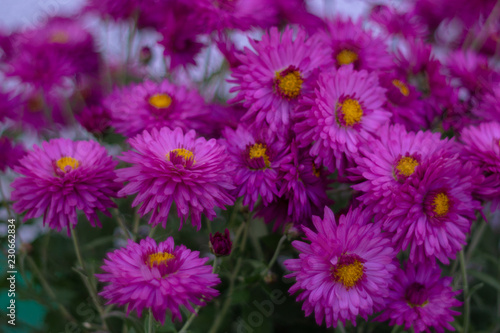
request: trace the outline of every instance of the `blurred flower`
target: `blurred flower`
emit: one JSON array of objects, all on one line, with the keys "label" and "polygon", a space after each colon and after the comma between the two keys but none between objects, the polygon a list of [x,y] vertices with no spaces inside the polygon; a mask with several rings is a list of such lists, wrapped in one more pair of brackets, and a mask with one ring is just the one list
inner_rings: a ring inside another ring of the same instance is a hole
[{"label": "blurred flower", "polygon": [[228,81],[237,84],[229,92],[237,92],[237,96],[229,101],[229,103],[242,102],[245,107],[249,108],[247,112],[241,120],[256,128],[269,127],[269,132],[281,136],[285,134],[290,127],[293,109],[297,104],[297,99],[313,89],[316,78],[315,72],[328,61],[328,55],[323,48],[317,46],[317,40],[312,38],[306,38],[306,32],[298,27],[296,34],[291,27],[286,27],[282,33],[276,28],[271,28],[268,33],[263,34],[261,41],[250,40],[251,45],[255,51],[246,48],[243,54],[237,56],[243,65],[233,69],[232,78]]},{"label": "blurred flower", "polygon": [[7,168],[11,168],[11,169],[15,166],[19,164],[19,160],[26,154],[25,150],[22,144],[14,144],[12,140],[9,137],[3,136],[0,139],[0,154],[2,157],[0,160],[0,171],[5,172]]},{"label": "blurred flower", "polygon": [[103,100],[103,105],[111,114],[110,124],[114,127],[117,132],[131,138],[144,130],[159,129],[166,126],[171,129],[179,127],[185,131],[190,129],[201,130],[207,127],[205,122],[199,118],[208,114],[209,110],[199,93],[184,86],[177,86],[165,80],[160,83],[148,81],[117,89]]},{"label": "blurred flower", "polygon": [[147,237],[138,244],[128,239],[127,246],[107,254],[108,259],[104,259],[104,264],[101,268],[105,273],[96,275],[99,281],[106,283],[100,295],[108,300],[108,304],[127,305],[127,315],[132,311],[136,311],[138,316],[141,317],[143,309],[151,309],[155,319],[164,324],[167,311],[173,319],[182,320],[180,308],[182,306],[194,313],[193,305],[202,306],[206,302],[219,295],[218,291],[212,288],[221,282],[218,276],[212,272],[212,267],[205,264],[209,258],[199,258],[199,251],[192,251],[183,245],[174,246],[173,236],[157,244],[154,239]]},{"label": "blurred flower", "polygon": [[369,315],[382,309],[392,276],[397,268],[393,261],[396,253],[390,246],[390,241],[384,236],[376,225],[369,223],[370,217],[360,209],[350,210],[347,214],[340,217],[338,226],[332,211],[325,206],[324,221],[314,215],[313,220],[317,233],[305,227],[306,238],[311,244],[296,240],[292,244],[300,253],[299,259],[288,259],[283,263],[292,273],[286,276],[296,278],[296,283],[288,290],[292,294],[299,292],[297,301],[304,301],[302,308],[307,316],[315,313],[316,324],[321,325],[325,319],[327,327],[336,327],[339,320],[344,324],[349,320],[355,327],[357,315],[362,316],[366,320]]},{"label": "blurred flower", "polygon": [[216,232],[213,236],[211,232],[209,236],[210,240],[210,249],[213,254],[217,256],[226,256],[230,255],[232,248],[232,243],[230,238],[229,229],[225,228],[224,233]]},{"label": "blurred flower", "polygon": [[121,186],[115,180],[114,168],[117,164],[107,152],[105,148],[93,141],[72,141],[68,139],[54,139],[50,141],[42,143],[42,147],[34,146],[33,151],[29,151],[26,156],[19,161],[19,165],[14,167],[15,171],[23,176],[15,179],[11,186],[15,189],[12,193],[13,207],[16,212],[20,214],[26,210],[25,220],[38,217],[43,215],[44,224],[48,223],[49,227],[58,231],[66,227],[70,234],[70,228],[74,228],[77,223],[76,209],[83,211],[92,226],[102,226],[96,212],[100,211],[109,216],[107,208],[116,206],[111,198],[116,197],[116,193]]},{"label": "blurred flower", "polygon": [[346,163],[352,160],[353,155],[357,153],[359,143],[370,138],[372,133],[376,132],[378,128],[389,121],[391,115],[383,107],[386,100],[385,95],[385,89],[381,88],[376,74],[365,71],[356,71],[349,64],[331,72],[326,72],[320,75],[317,84],[318,86],[313,94],[306,96],[301,100],[296,112],[297,121],[294,127],[298,142],[301,147],[312,145],[310,149],[310,155],[314,157],[317,166],[323,165],[327,167],[329,171],[334,172],[337,168],[341,175],[345,171]]},{"label": "blurred flower", "polygon": [[390,34],[400,35],[405,38],[425,38],[429,33],[426,26],[421,18],[417,16],[411,11],[405,12],[400,12],[392,7],[384,5],[378,5],[373,7],[370,13],[370,19],[377,23]]},{"label": "blurred flower", "polygon": [[130,167],[117,170],[118,180],[130,182],[119,192],[120,197],[138,193],[132,204],[133,208],[142,202],[138,212],[142,216],[152,213],[149,223],[155,226],[161,223],[166,228],[167,219],[172,203],[175,202],[181,225],[190,217],[192,225],[201,228],[201,214],[204,213],[210,221],[216,216],[215,207],[225,209],[224,205],[230,205],[234,204],[234,198],[228,193],[234,189],[232,177],[234,165],[227,163],[227,155],[223,146],[218,145],[215,139],[207,140],[203,138],[195,139],[196,133],[192,130],[184,134],[180,127],[173,130],[164,127],[159,130],[145,131],[128,141],[135,151],[125,151],[120,159],[133,165]]},{"label": "blurred flower", "polygon": [[84,108],[79,114],[75,115],[77,120],[85,129],[91,133],[96,134],[102,135],[105,131],[109,129],[110,125],[110,112],[105,108],[99,105],[95,105]]},{"label": "blurred flower", "polygon": [[474,191],[481,199],[492,202],[491,210],[493,211],[500,208],[500,122],[486,122],[476,126],[471,126],[464,129],[461,133],[461,140],[464,144],[462,147],[462,152],[461,156],[464,161],[470,161],[480,169],[484,176],[484,180]]},{"label": "blurred flower", "polygon": [[451,285],[452,281],[451,277],[440,278],[441,272],[440,268],[429,263],[423,263],[417,265],[407,264],[405,270],[398,269],[391,284],[389,292],[387,296],[387,304],[384,311],[376,320],[381,321],[390,320],[390,325],[404,325],[405,330],[412,328],[415,333],[424,332],[422,331],[430,332],[431,328],[440,333],[445,332],[445,330],[454,331],[454,327],[448,323],[454,320],[453,316],[459,315],[460,313],[450,308],[459,306],[463,303],[459,301],[454,297],[461,291],[453,291]]},{"label": "blurred flower", "polygon": [[363,29],[361,20],[354,22],[350,20],[345,20],[337,18],[326,22],[326,29],[317,33],[322,46],[315,47],[327,49],[328,59],[331,66],[338,68],[342,66],[351,64],[357,70],[365,69],[370,71],[375,70],[387,70],[393,66],[393,60],[387,51],[386,41],[379,37],[375,37]]}]

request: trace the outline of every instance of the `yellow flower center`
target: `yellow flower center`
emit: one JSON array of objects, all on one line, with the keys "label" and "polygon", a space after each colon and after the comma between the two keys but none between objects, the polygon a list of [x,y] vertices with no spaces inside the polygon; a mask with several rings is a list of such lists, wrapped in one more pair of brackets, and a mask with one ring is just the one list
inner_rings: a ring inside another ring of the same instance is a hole
[{"label": "yellow flower center", "polygon": [[407,85],[401,81],[396,79],[392,81],[392,84],[399,89],[400,93],[405,96],[408,96],[409,94],[409,89]]},{"label": "yellow flower center", "polygon": [[291,66],[285,70],[280,72],[276,72],[274,81],[277,87],[278,93],[284,97],[291,99],[298,97],[301,91],[303,80],[301,76],[299,71],[295,69],[295,67]]},{"label": "yellow flower center", "polygon": [[360,122],[363,114],[363,111],[358,101],[357,100],[348,98],[344,102],[340,104],[341,111],[343,116],[343,121],[346,126],[352,126]]},{"label": "yellow flower center", "polygon": [[429,303],[428,299],[427,301],[426,301],[421,304],[414,304],[410,302],[407,302],[407,303],[411,308],[418,307],[423,307]]},{"label": "yellow flower center", "polygon": [[320,177],[320,169],[316,167],[315,163],[313,161],[312,165],[312,169],[313,173],[316,177]]},{"label": "yellow flower center", "polygon": [[363,264],[358,260],[354,260],[352,264],[341,265],[335,269],[334,273],[334,277],[337,282],[341,282],[346,288],[350,288],[356,285],[357,281],[362,278],[363,274]]},{"label": "yellow flower center", "polygon": [[252,159],[259,158],[263,158],[266,168],[269,168],[270,164],[269,157],[267,154],[267,146],[264,144],[260,143],[256,143],[250,147],[249,153],[249,157]]},{"label": "yellow flower center", "polygon": [[149,104],[158,109],[163,109],[167,108],[171,105],[172,101],[172,99],[169,95],[165,94],[155,94],[149,98]]},{"label": "yellow flower center", "polygon": [[347,49],[345,49],[343,50],[337,54],[336,59],[338,64],[341,65],[347,65],[352,63],[359,59],[357,53]]},{"label": "yellow flower center", "polygon": [[50,36],[49,41],[50,43],[59,44],[65,44],[69,41],[69,37],[67,33],[64,31],[56,31]]},{"label": "yellow flower center", "polygon": [[408,157],[402,157],[399,161],[396,167],[396,168],[399,172],[401,174],[407,177],[413,174],[415,170],[415,168],[419,165],[418,161],[411,157],[406,156]]},{"label": "yellow flower center", "polygon": [[174,149],[170,151],[170,152],[166,154],[167,160],[171,161],[170,160],[170,153],[174,152],[176,156],[179,157],[183,157],[186,161],[192,159],[194,165],[194,154],[190,150],[182,148],[177,148],[179,149]]},{"label": "yellow flower center", "polygon": [[448,213],[449,209],[450,201],[448,196],[444,193],[439,193],[435,195],[435,196],[432,203],[433,208],[433,212],[438,216],[442,216]]},{"label": "yellow flower center", "polygon": [[154,253],[149,255],[147,260],[146,262],[150,267],[163,265],[167,266],[168,262],[176,258],[173,254],[166,252],[157,252],[159,253]]},{"label": "yellow flower center", "polygon": [[69,166],[70,166],[72,170],[73,170],[79,167],[79,161],[71,157],[63,157],[56,161],[57,168],[58,167],[62,172],[66,172],[66,168]]}]

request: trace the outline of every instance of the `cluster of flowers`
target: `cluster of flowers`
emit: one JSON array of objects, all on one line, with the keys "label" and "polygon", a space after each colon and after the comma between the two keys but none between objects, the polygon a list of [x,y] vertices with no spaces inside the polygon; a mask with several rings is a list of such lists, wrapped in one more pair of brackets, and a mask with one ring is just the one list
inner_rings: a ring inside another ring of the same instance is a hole
[{"label": "cluster of flowers", "polygon": [[[181,222],[189,221],[200,230],[202,213],[210,220],[240,197],[249,209],[279,230],[291,223],[305,234],[307,242],[294,241],[300,257],[284,263],[296,282],[289,291],[297,294],[306,315],[315,314],[316,323],[332,326],[383,311],[376,319],[422,332],[433,327],[439,332],[449,328],[458,302],[449,277],[442,277],[438,262],[448,264],[463,247],[477,212],[488,206],[496,210],[500,201],[500,72],[490,65],[497,54],[498,22],[486,21],[496,2],[442,1],[414,1],[405,12],[381,5],[371,11],[368,27],[379,27],[377,36],[360,21],[338,18],[323,20],[306,12],[303,1],[260,0],[218,1],[199,0],[145,1],[89,1],[86,10],[119,20],[133,19],[138,28],[153,28],[164,37],[160,42],[174,79],[184,65],[195,64],[195,57],[207,42],[216,44],[231,66],[230,93],[234,93],[227,105],[209,104],[192,85],[146,80],[107,91],[102,79],[104,66],[93,38],[77,19],[51,18],[43,27],[0,37],[1,68],[5,75],[23,83],[22,93],[8,90],[0,96],[0,120],[10,119],[14,126],[32,126],[41,131],[55,124],[72,124],[68,101],[79,122],[91,133],[101,134],[111,129],[128,138],[129,148],[118,157],[128,167],[116,169],[117,163],[98,142],[55,139],[36,147],[12,167],[22,176],[12,182],[14,209],[28,219],[42,216],[51,229],[75,228],[78,210],[83,211],[93,225],[100,225],[96,212],[116,206],[112,198],[136,195],[132,204],[141,216],[149,215],[149,224],[165,226],[173,203]],[[101,295],[116,304],[130,304],[128,311],[151,308],[156,319],[164,322],[166,310],[180,320],[179,305],[190,309],[219,294],[213,287],[220,281],[196,252],[177,246],[171,238],[158,245],[150,238],[110,253],[98,278],[108,283]],[[333,202],[329,190],[341,183],[351,186],[351,207],[337,220],[329,207]],[[254,26],[265,30],[260,40],[249,39],[251,49],[237,50],[226,29],[247,31]],[[437,60],[434,45],[422,41],[432,36],[447,46]],[[2,139],[0,149],[20,155],[19,147],[7,139]],[[402,251],[409,251],[408,259],[401,263],[396,257]],[[280,29],[275,26],[280,22],[289,24]]]}]

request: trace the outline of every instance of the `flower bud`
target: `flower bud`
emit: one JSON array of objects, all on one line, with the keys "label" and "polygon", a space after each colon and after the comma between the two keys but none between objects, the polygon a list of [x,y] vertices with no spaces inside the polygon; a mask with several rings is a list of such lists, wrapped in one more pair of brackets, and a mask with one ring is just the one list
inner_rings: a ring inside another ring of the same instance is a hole
[{"label": "flower bud", "polygon": [[232,247],[232,243],[230,239],[229,231],[226,227],[224,234],[217,232],[213,235],[210,232],[210,244],[209,244],[211,252],[216,256],[226,256],[230,254]]}]

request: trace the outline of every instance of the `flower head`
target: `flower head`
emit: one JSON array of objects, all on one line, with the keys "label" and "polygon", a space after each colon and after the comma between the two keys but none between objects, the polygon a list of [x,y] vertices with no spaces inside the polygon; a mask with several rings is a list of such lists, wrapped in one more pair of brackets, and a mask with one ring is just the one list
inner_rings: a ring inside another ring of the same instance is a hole
[{"label": "flower head", "polygon": [[213,236],[211,232],[209,236],[210,238],[210,248],[212,253],[217,256],[226,256],[230,254],[232,249],[232,243],[230,238],[229,229],[225,228],[224,233],[216,232]]},{"label": "flower head", "polygon": [[185,131],[192,129],[198,130],[203,128],[206,124],[198,119],[206,115],[208,111],[203,99],[198,92],[189,89],[183,86],[177,86],[166,81],[160,83],[156,83],[151,81],[147,81],[142,83],[129,86],[115,91],[103,101],[103,105],[111,114],[111,125],[115,128],[117,132],[129,137],[132,137],[140,133],[144,130],[159,129],[166,126],[172,129],[179,127]]},{"label": "flower head", "polygon": [[133,165],[127,168],[117,170],[118,180],[130,182],[118,193],[122,196],[138,193],[132,205],[136,206],[142,203],[138,211],[143,216],[151,212],[150,223],[154,226],[160,223],[165,228],[171,205],[175,202],[182,227],[182,223],[191,217],[191,223],[200,230],[201,224],[201,214],[204,213],[210,221],[216,216],[215,207],[225,209],[225,205],[234,204],[234,199],[229,192],[234,189],[232,177],[234,166],[226,163],[227,157],[224,147],[219,145],[214,138],[208,141],[203,138],[196,138],[196,133],[192,130],[184,134],[180,127],[173,130],[164,127],[160,130],[154,129],[150,132],[146,131],[128,140],[134,151],[127,151],[123,153],[122,160]]},{"label": "flower head", "polygon": [[72,141],[68,139],[54,139],[48,142],[44,142],[41,147],[36,146],[14,167],[15,171],[23,176],[15,179],[11,186],[15,189],[12,193],[13,206],[16,212],[21,213],[26,211],[25,220],[42,216],[44,223],[48,223],[50,228],[59,230],[67,227],[68,233],[77,223],[77,210],[83,211],[91,224],[100,226],[97,210],[109,215],[107,208],[116,206],[111,198],[116,196],[121,184],[116,182],[114,169],[117,164],[107,152],[105,148],[93,141]]},{"label": "flower head", "polygon": [[355,71],[352,66],[344,66],[336,71],[323,73],[319,76],[317,88],[314,93],[303,98],[296,112],[297,122],[294,127],[297,136],[297,140],[301,147],[311,145],[310,154],[315,157],[315,164],[324,165],[332,172],[337,168],[343,173],[345,166],[345,157],[352,161],[352,155],[357,153],[359,141],[366,140],[381,126],[389,121],[390,113],[384,110],[383,106],[385,102],[385,89],[378,86],[378,78],[376,74],[364,71]]},{"label": "flower head", "polygon": [[459,312],[453,310],[450,308],[459,306],[463,304],[454,297],[461,291],[453,291],[451,286],[452,278],[450,277],[440,278],[441,272],[438,266],[428,263],[415,264],[407,264],[405,270],[399,269],[395,275],[390,288],[387,299],[387,305],[384,312],[376,319],[380,321],[390,320],[390,325],[404,325],[406,330],[409,330],[412,326],[415,333],[419,333],[424,331],[430,332],[431,327],[441,333],[447,330],[453,331],[455,329],[449,324],[454,320],[453,316],[459,315]]},{"label": "flower head", "polygon": [[101,268],[105,273],[96,275],[100,282],[106,283],[100,295],[108,300],[108,304],[128,305],[127,314],[135,310],[140,317],[144,308],[151,309],[155,319],[164,325],[166,312],[171,314],[172,319],[182,320],[180,306],[184,306],[191,312],[195,312],[193,305],[200,306],[220,294],[214,287],[221,282],[218,276],[212,272],[212,268],[205,264],[209,258],[199,258],[199,251],[192,251],[183,245],[175,246],[173,238],[169,237],[166,241],[158,243],[150,237],[141,240],[139,244],[129,240],[127,246],[109,253]]},{"label": "flower head", "polygon": [[463,142],[461,158],[465,161],[470,161],[480,169],[484,176],[484,181],[478,185],[474,191],[477,196],[484,200],[492,200],[492,210],[498,209],[500,204],[500,123],[496,122],[484,122],[477,126],[471,126],[464,129],[461,133],[461,141]]},{"label": "flower head", "polygon": [[260,196],[264,205],[269,204],[278,193],[279,189],[279,167],[289,153],[289,148],[285,143],[269,136],[265,134],[253,133],[241,126],[239,126],[235,131],[227,127],[223,132],[225,140],[223,142],[226,146],[231,164],[235,166],[234,181],[236,188],[235,192],[237,197],[243,196],[243,205],[248,205],[250,210],[253,210],[254,205]]},{"label": "flower head", "polygon": [[261,41],[249,40],[254,52],[246,48],[242,56],[238,56],[242,64],[233,70],[231,82],[237,85],[230,90],[238,92],[237,96],[229,102],[243,102],[244,107],[248,107],[248,112],[243,116],[242,120],[247,122],[256,128],[269,127],[270,132],[282,134],[289,128],[291,114],[299,98],[311,90],[315,81],[314,71],[327,63],[327,54],[322,48],[314,46],[317,41],[313,38],[306,38],[306,32],[299,28],[294,38],[294,29],[287,28],[281,33],[275,28],[271,28],[268,33],[264,34]]},{"label": "flower head", "polygon": [[297,301],[304,301],[302,308],[308,317],[314,311],[317,324],[321,325],[324,319],[327,327],[336,326],[339,319],[343,324],[348,320],[355,324],[356,317],[360,314],[365,319],[375,311],[381,310],[389,287],[389,283],[396,268],[393,262],[395,253],[391,246],[389,241],[375,224],[367,223],[371,217],[360,209],[350,210],[345,216],[341,216],[337,226],[333,212],[325,206],[323,221],[314,215],[313,221],[318,233],[304,227],[307,239],[310,243],[295,240],[292,244],[300,252],[299,259],[290,259],[285,261],[285,265],[292,273],[286,277],[295,277],[296,282],[288,291],[293,294],[299,292]]}]

